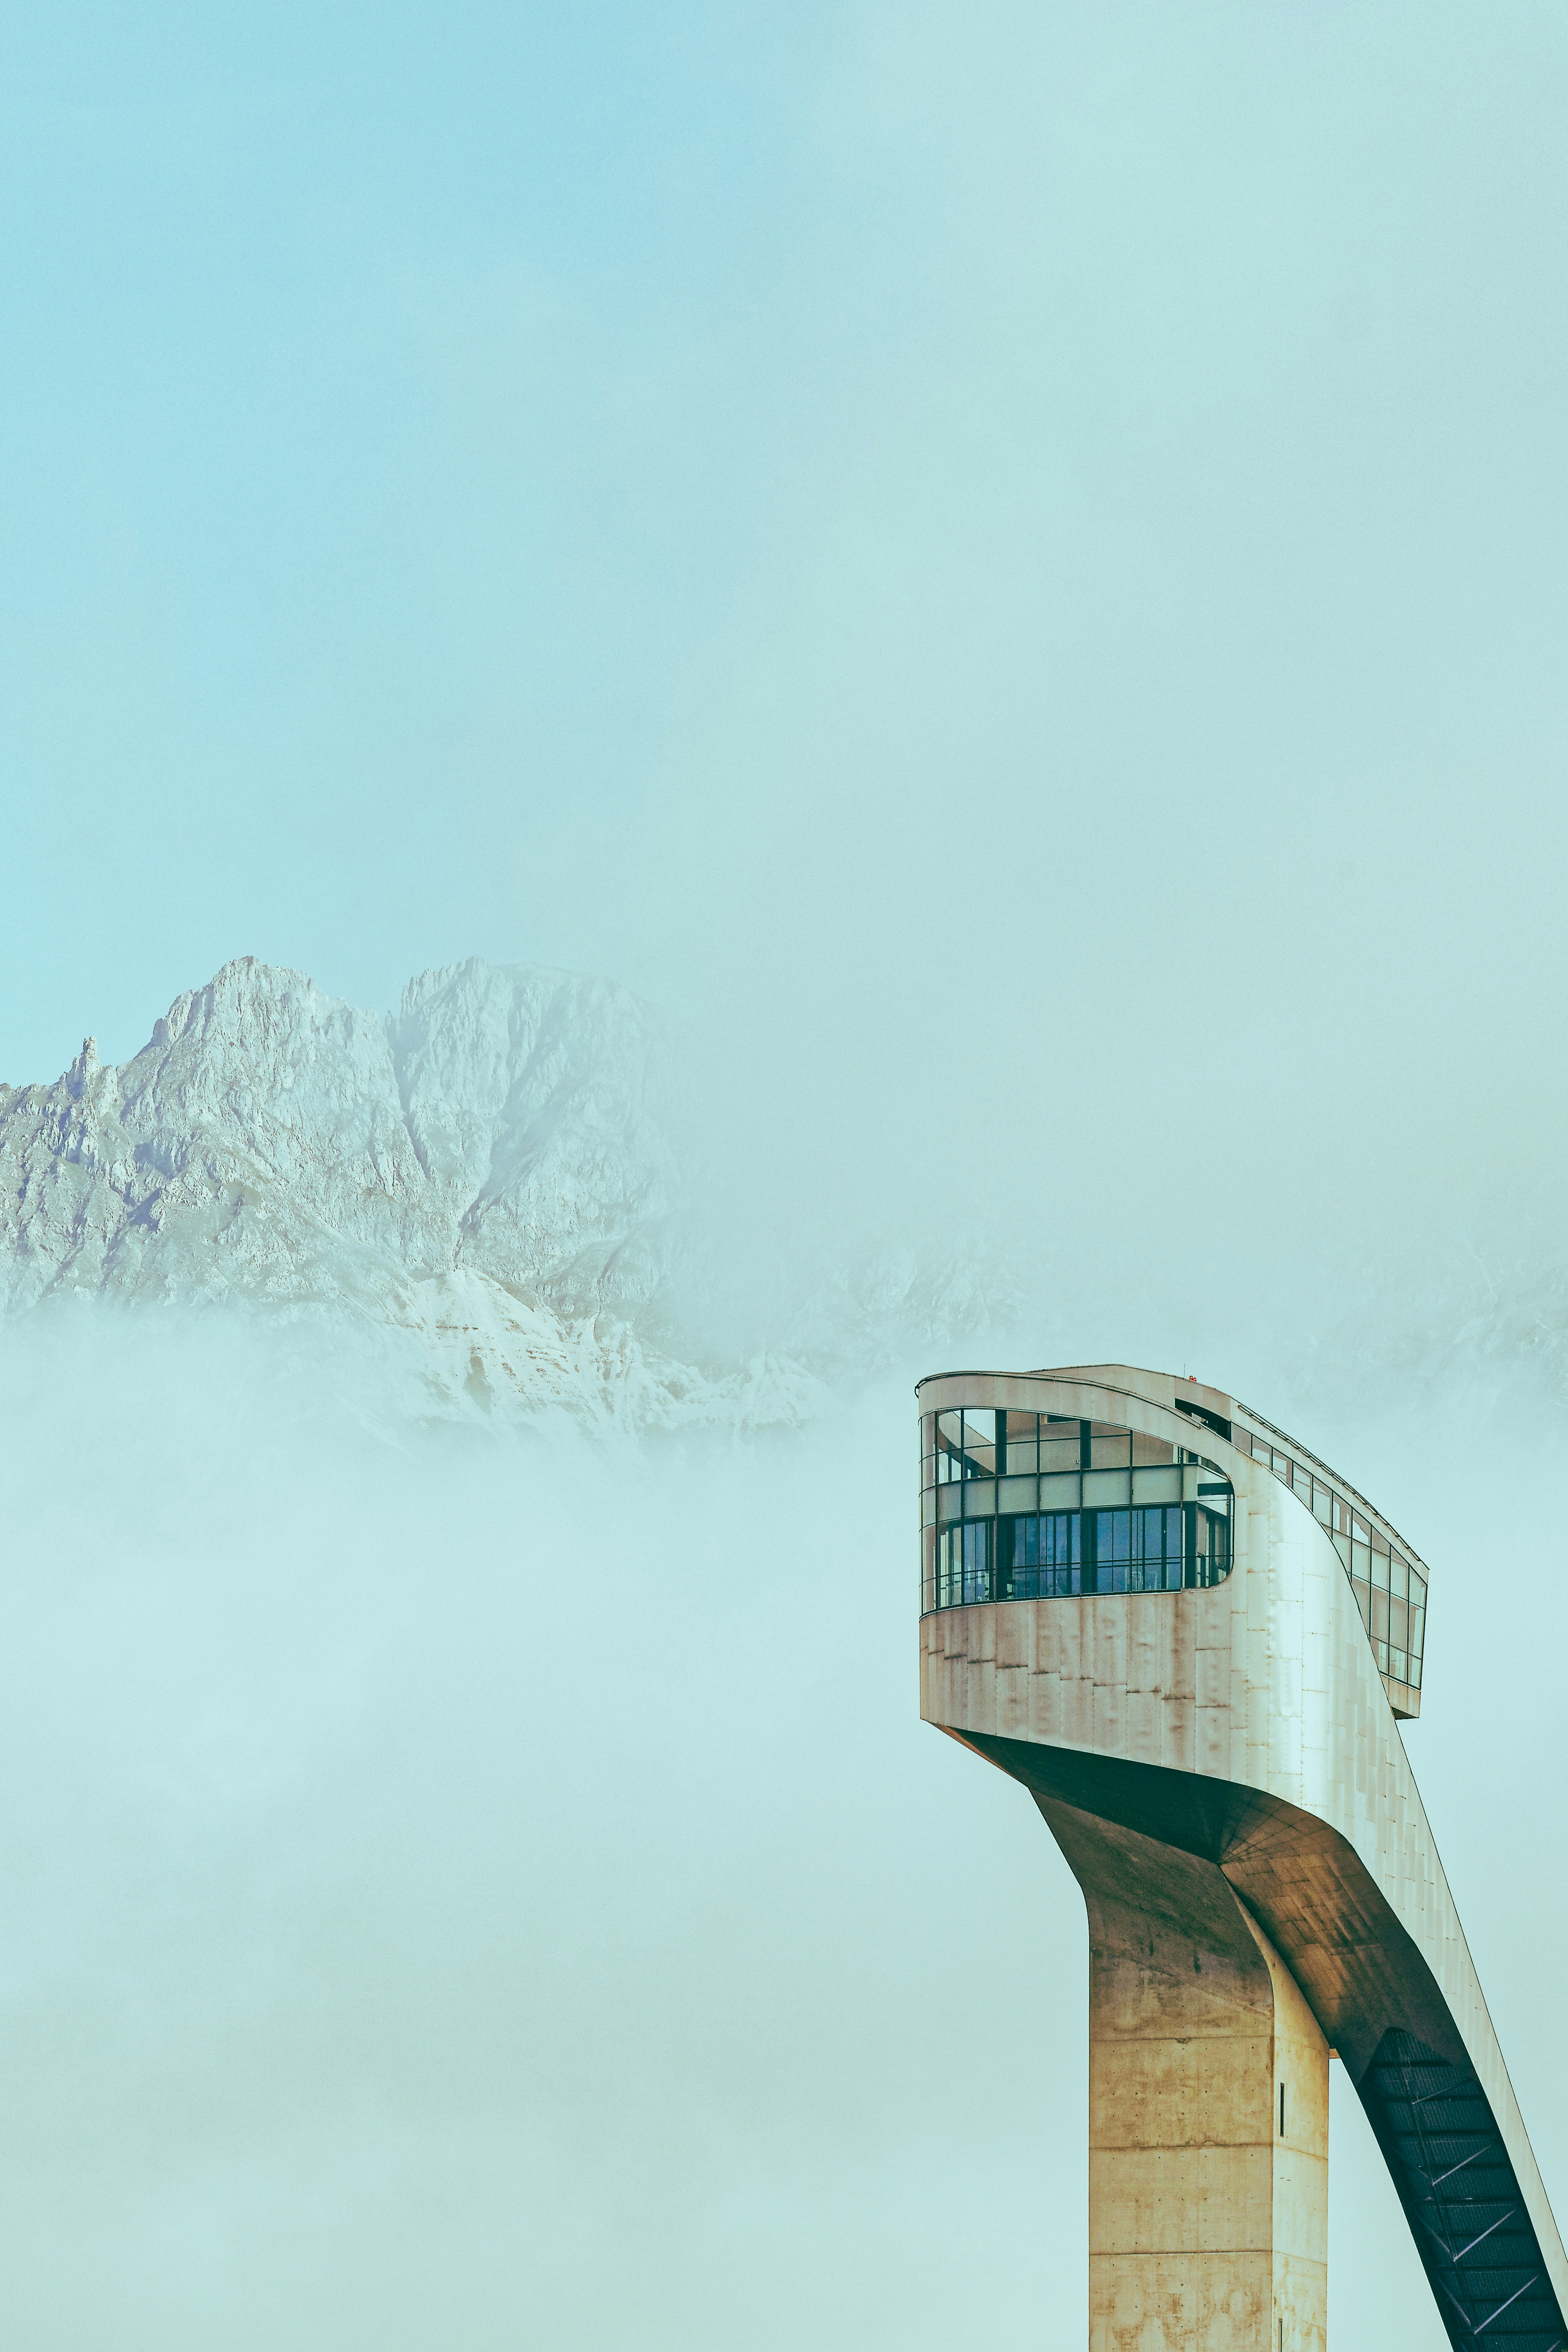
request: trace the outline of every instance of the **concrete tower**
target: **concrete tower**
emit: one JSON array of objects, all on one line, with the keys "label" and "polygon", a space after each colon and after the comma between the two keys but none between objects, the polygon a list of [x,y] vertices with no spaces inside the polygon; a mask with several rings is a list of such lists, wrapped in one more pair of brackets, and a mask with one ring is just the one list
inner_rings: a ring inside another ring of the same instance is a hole
[{"label": "concrete tower", "polygon": [[1092,2352],[1325,2352],[1329,2058],[1350,2071],[1389,2168],[1452,2343],[1475,2352],[1559,2352],[1568,2342],[1568,2266],[1395,1722],[1418,1713],[1427,1570],[1407,1543],[1347,1482],[1245,1405],[1192,1381],[1111,1364],[1023,1374],[948,1374],[921,1382],[921,1715],[1027,1787],[1084,1891],[1089,1930],[1089,2341]]}]

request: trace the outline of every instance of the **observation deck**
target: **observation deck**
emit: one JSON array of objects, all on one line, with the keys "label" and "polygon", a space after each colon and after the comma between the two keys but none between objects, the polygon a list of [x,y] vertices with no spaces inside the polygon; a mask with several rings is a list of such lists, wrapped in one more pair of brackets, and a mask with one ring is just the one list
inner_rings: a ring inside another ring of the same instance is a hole
[{"label": "observation deck", "polygon": [[1342,1476],[1249,1408],[1189,1380],[1177,1383],[1173,1407],[1188,1424],[1186,1442],[1047,1412],[970,1405],[921,1413],[921,1517],[925,1537],[921,1612],[987,1601],[1112,1592],[1205,1589],[1229,1573],[1235,1489],[1221,1465],[1201,1449],[1205,1431],[1264,1468],[1325,1528],[1349,1581],[1392,1706],[1400,1719],[1418,1717],[1428,1570],[1408,1542]]},{"label": "observation deck", "polygon": [[1331,2053],[1346,2063],[1390,2169],[1451,2342],[1470,2351],[1565,2352],[1568,2265],[1396,1724],[1419,1712],[1428,1570],[1414,1549],[1346,1480],[1251,1408],[1194,1381],[1104,1364],[1025,1373],[953,1372],[920,1383],[921,1715],[1026,1787],[1084,1889],[1090,1939],[1090,2347],[1100,2352],[1325,2352],[1327,2319],[1327,2070]]}]

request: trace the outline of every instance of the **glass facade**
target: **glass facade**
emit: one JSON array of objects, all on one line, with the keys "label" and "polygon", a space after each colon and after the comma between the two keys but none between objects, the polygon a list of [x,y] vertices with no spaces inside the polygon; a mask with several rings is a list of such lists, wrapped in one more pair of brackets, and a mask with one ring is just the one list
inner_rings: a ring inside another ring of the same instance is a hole
[{"label": "glass facade", "polygon": [[[1233,1491],[1223,1473],[1198,1453],[1111,1424],[1020,1412],[965,1409],[921,1417],[922,1611],[984,1601],[1205,1589],[1230,1572]],[[1237,1423],[1232,1441],[1295,1494],[1328,1532],[1348,1576],[1381,1673],[1415,1691],[1420,1688],[1426,1593],[1426,1574],[1375,1522],[1355,1507],[1358,1498],[1307,1463]]]},{"label": "glass facade", "polygon": [[952,1608],[982,1601],[1197,1590],[1217,1583],[1230,1571],[1232,1489],[1221,1472],[1194,1452],[1110,1424],[990,1410],[927,1415],[922,1418],[923,1610]]},{"label": "glass facade", "polygon": [[1324,1476],[1321,1465],[1310,1465],[1261,1434],[1237,1423],[1232,1441],[1295,1493],[1329,1533],[1351,1582],[1381,1673],[1417,1691],[1421,1685],[1427,1582],[1422,1568],[1401,1553],[1396,1541],[1354,1507],[1355,1499]]}]

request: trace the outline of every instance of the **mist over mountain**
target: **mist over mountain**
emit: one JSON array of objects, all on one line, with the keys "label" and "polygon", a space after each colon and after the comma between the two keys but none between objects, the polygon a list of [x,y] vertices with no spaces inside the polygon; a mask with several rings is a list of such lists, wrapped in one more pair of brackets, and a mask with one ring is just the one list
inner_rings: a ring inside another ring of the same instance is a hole
[{"label": "mist over mountain", "polygon": [[68,1298],[182,1307],[238,1305],[349,1328],[380,1345],[415,1411],[464,1414],[564,1409],[644,1424],[789,1423],[812,1416],[844,1371],[877,1368],[910,1339],[936,1339],[1006,1314],[1009,1291],[973,1248],[933,1256],[879,1241],[808,1268],[776,1231],[740,1251],[712,1240],[682,1105],[688,1080],[651,1011],[617,982],[527,966],[497,968],[476,959],[411,980],[395,1012],[382,1019],[328,996],[305,974],[241,958],[174,1002],[141,1052],[119,1066],[100,1062],[92,1038],[54,1084],[0,1087],[0,1306],[12,1314]]},{"label": "mist over mountain", "polygon": [[[1194,1347],[1226,1385],[1266,1377],[1304,1402],[1396,1387],[1405,1394],[1457,1370],[1479,1388],[1520,1381],[1555,1393],[1568,1361],[1568,1281],[1544,1197],[1453,1230],[1450,1246],[1408,1262],[1348,1249],[1304,1295],[1297,1268],[1276,1300],[1255,1286],[1242,1305],[1196,1256],[1150,1279],[1138,1253],[1056,1225],[1047,1252],[1016,1217],[988,1220],[983,1182],[968,1213],[900,1229],[872,1202],[850,1223],[831,1190],[783,1209],[742,1142],[716,1160],[728,1093],[635,993],[611,979],[472,960],[414,978],[384,1018],[330,997],[305,974],[242,957],[173,1003],[141,1051],[121,1065],[100,1063],[92,1038],[53,1084],[0,1087],[0,1311],[12,1317],[69,1301],[182,1309],[236,1308],[349,1341],[404,1415],[502,1421],[550,1411],[639,1427],[786,1425],[816,1417],[847,1384],[886,1370],[993,1346],[1035,1362],[1114,1352],[1175,1361]],[[1277,1363],[1248,1372],[1268,1331],[1280,1335]]]}]

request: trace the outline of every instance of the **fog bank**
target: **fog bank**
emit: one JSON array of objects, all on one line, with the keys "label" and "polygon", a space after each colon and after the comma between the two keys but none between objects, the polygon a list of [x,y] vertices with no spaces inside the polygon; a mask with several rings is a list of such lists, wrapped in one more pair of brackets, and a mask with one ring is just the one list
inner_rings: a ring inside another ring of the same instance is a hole
[{"label": "fog bank", "polygon": [[[6,1336],[0,1364],[7,1485],[0,1605],[0,1832],[6,2136],[0,2159],[0,2306],[9,2341],[50,2351],[427,2346],[936,2346],[991,2332],[1069,2347],[1083,2327],[1086,1950],[1081,1897],[1024,1795],[917,1721],[912,1401],[902,1380],[868,1391],[830,1423],[770,1440],[619,1443],[366,1428],[353,1383],[219,1315],[195,1328],[101,1316]],[[1407,1735],[1549,2184],[1568,2178],[1568,2138],[1555,2127],[1568,2058],[1554,1994],[1557,1922],[1529,1789],[1552,1786],[1563,1764],[1547,1643],[1519,1628],[1556,1622],[1547,1501],[1560,1474],[1561,1438],[1459,1399],[1439,1412],[1305,1433],[1387,1505],[1435,1564],[1426,1720]],[[1341,2352],[1443,2340],[1359,2111],[1337,2092],[1333,2295]]]}]

